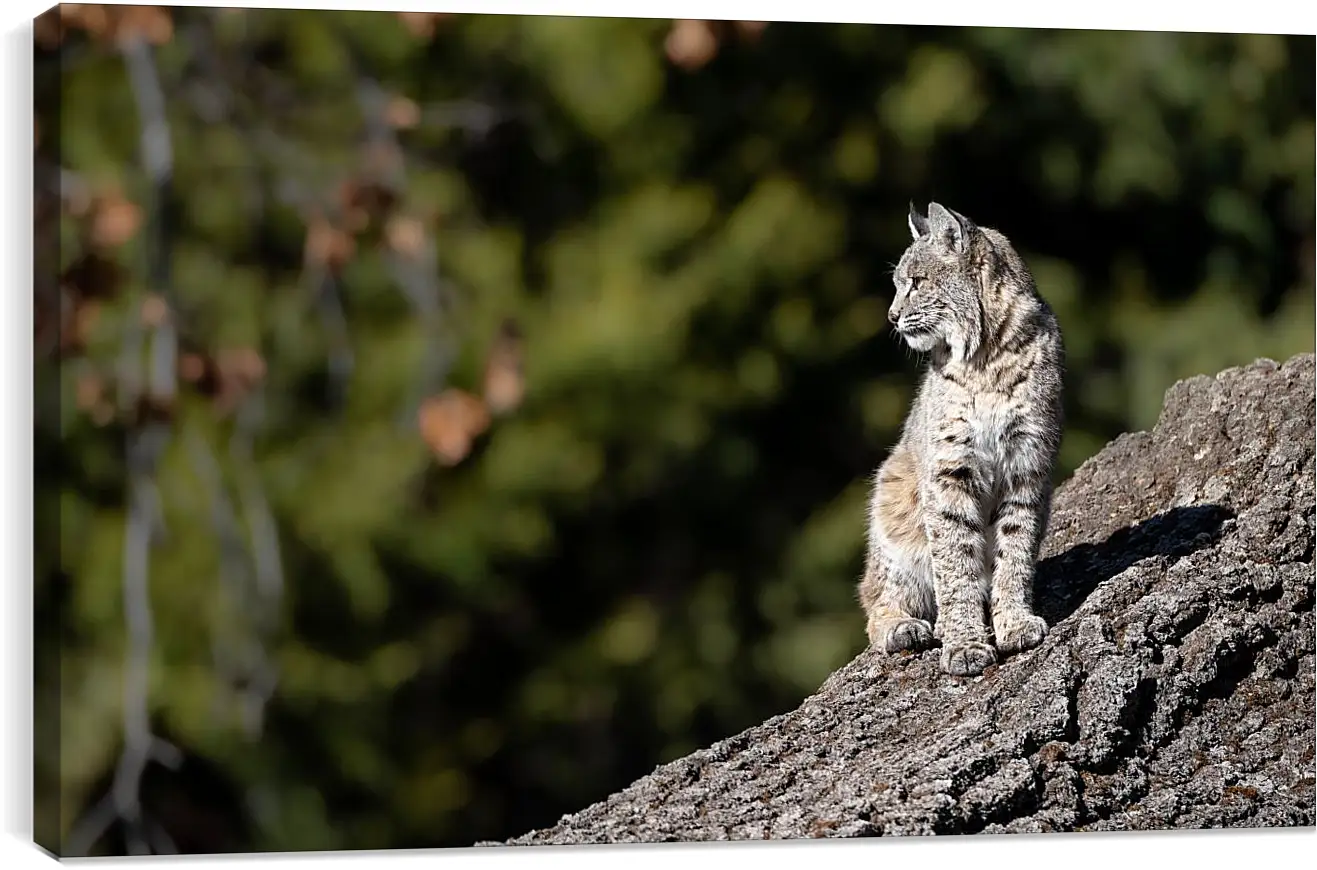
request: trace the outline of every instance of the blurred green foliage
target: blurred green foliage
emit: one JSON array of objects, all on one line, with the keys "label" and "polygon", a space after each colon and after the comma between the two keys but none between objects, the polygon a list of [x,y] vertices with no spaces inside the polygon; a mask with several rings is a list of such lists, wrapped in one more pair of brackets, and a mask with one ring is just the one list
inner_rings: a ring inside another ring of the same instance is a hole
[{"label": "blurred green foliage", "polygon": [[[62,397],[62,423],[37,417],[37,618],[47,666],[36,675],[59,751],[38,758],[39,779],[59,783],[38,804],[65,831],[106,790],[121,748],[123,423],[99,421],[74,399],[81,379],[109,374],[144,282],[142,242],[154,220],[166,223],[176,302],[197,352],[254,347],[264,361],[264,424],[255,432],[253,469],[275,519],[287,589],[266,644],[280,676],[258,737],[243,732],[235,690],[212,665],[214,644],[242,644],[250,615],[226,598],[213,498],[196,456],[210,450],[230,484],[240,470],[225,446],[235,423],[193,390],[179,403],[158,484],[167,535],[151,553],[153,727],[187,752],[180,771],[148,770],[142,799],[184,850],[287,850],[458,845],[516,834],[600,798],[656,765],[791,707],[864,644],[853,588],[862,555],[866,477],[896,437],[918,366],[883,330],[891,267],[907,242],[906,203],[937,199],[1012,237],[1058,313],[1069,347],[1068,416],[1060,478],[1120,432],[1154,423],[1164,389],[1180,377],[1313,349],[1314,43],[1312,37],[778,24],[760,30],[664,21],[471,16],[406,21],[391,13],[174,9],[171,36],[155,49],[176,157],[174,197],[114,254],[129,276],[47,390]],[[452,299],[439,330],[414,314],[380,244],[361,238],[339,281],[354,366],[341,405],[328,400],[334,338],[317,317],[302,252],[307,222],[282,192],[326,194],[360,168],[361,78],[411,101],[421,121],[398,131],[408,157],[400,213],[421,216]],[[37,50],[39,152],[93,185],[114,184],[140,203],[139,117],[122,60],[112,46],[76,30]],[[525,402],[490,425],[456,466],[436,462],[407,405],[428,347],[452,352],[444,383],[476,394],[500,323],[510,317],[524,333]],[[61,267],[86,253],[66,214]]]}]

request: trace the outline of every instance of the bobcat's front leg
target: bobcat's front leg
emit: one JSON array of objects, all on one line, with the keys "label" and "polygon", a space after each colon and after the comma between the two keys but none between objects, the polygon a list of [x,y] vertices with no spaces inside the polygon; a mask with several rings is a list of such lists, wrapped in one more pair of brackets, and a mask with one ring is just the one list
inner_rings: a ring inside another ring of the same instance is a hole
[{"label": "bobcat's front leg", "polygon": [[938,633],[942,642],[941,665],[944,671],[955,676],[972,676],[980,674],[997,660],[996,652],[987,642],[987,629],[984,618],[984,600],[981,580],[985,546],[982,505],[986,485],[967,457],[944,457],[935,462],[926,493],[926,525],[934,575],[934,587],[938,611]]},{"label": "bobcat's front leg", "polygon": [[1049,507],[1050,495],[1049,482],[1042,472],[1036,472],[1022,480],[1013,480],[998,504],[993,520],[996,549],[991,587],[991,612],[997,650],[1006,655],[1028,650],[1040,645],[1049,630],[1046,621],[1033,613],[1033,589],[1036,561]]}]

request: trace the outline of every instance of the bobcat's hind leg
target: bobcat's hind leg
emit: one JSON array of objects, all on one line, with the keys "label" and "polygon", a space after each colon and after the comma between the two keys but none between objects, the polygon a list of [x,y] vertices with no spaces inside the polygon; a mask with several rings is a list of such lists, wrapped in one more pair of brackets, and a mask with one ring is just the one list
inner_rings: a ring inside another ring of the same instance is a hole
[{"label": "bobcat's hind leg", "polygon": [[892,653],[908,650],[916,652],[931,648],[934,644],[932,628],[929,622],[888,608],[878,608],[868,614],[867,633],[872,646],[885,652]]},{"label": "bobcat's hind leg", "polygon": [[899,445],[876,472],[870,505],[869,547],[864,576],[859,585],[859,597],[867,618],[866,632],[872,646],[889,653],[905,650],[919,651],[935,645],[931,621],[936,613],[926,539],[921,518],[921,505],[915,456],[907,449]]},{"label": "bobcat's hind leg", "polygon": [[859,585],[859,598],[867,617],[866,632],[871,646],[886,653],[896,653],[904,650],[921,651],[934,646],[933,627],[925,616],[931,616],[924,600],[926,596],[920,595],[915,587],[916,578],[903,576],[904,572],[894,572],[885,566],[871,565]]}]

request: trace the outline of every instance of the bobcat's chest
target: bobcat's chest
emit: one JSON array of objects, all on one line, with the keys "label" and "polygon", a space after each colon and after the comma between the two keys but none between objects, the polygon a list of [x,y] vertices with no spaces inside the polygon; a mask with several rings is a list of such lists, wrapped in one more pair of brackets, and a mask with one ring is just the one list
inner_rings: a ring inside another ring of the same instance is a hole
[{"label": "bobcat's chest", "polygon": [[1028,398],[1022,393],[1001,391],[993,380],[970,370],[949,366],[941,372],[942,378],[933,397],[935,413],[944,422],[938,431],[946,433],[941,444],[933,447],[944,452],[946,456],[971,462],[994,490],[1024,458],[1021,454],[1020,436],[1028,430]]},{"label": "bobcat's chest", "polygon": [[971,398],[967,405],[964,416],[967,426],[971,449],[981,464],[989,469],[1000,469],[1008,462],[1013,434],[1017,430],[1021,412],[1016,403],[1003,396],[990,394]]}]

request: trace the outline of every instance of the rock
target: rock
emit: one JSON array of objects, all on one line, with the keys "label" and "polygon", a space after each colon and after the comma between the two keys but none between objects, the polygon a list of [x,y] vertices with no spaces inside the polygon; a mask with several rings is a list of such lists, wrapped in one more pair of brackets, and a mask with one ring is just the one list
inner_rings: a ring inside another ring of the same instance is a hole
[{"label": "rock", "polygon": [[1059,488],[1037,579],[1037,607],[1053,628],[1043,645],[965,681],[940,673],[936,651],[890,656],[867,651],[836,672],[797,709],[657,769],[627,788],[547,828],[516,838],[509,844],[569,844],[963,833],[1314,825],[1314,357],[1302,354],[1281,365],[1267,360],[1172,386],[1154,430],[1118,437]]}]

